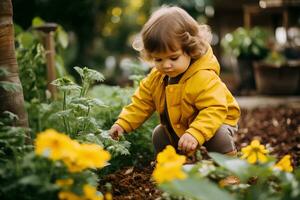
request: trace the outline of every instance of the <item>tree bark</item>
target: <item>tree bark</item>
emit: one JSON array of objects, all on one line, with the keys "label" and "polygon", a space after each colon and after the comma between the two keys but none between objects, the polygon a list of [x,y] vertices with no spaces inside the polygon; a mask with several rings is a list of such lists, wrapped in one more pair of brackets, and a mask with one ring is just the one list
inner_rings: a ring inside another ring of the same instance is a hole
[{"label": "tree bark", "polygon": [[[0,67],[6,69],[9,73],[9,75],[4,77],[0,77],[0,81],[7,81],[21,85],[19,77],[18,66],[15,53],[14,38],[13,17],[12,19],[13,13],[12,4],[11,0],[0,0]],[[14,124],[14,126],[28,127],[28,120],[26,111],[24,107],[24,100],[23,91],[13,92],[6,91],[0,87],[0,115],[5,111],[9,111],[17,115],[19,118]]]}]

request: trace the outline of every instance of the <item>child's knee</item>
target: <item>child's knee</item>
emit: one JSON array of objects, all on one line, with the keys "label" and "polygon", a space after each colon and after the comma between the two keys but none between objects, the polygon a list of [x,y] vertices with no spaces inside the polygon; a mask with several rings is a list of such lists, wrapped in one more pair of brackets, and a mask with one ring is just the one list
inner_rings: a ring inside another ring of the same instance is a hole
[{"label": "child's knee", "polygon": [[164,129],[162,125],[160,124],[158,125],[154,128],[154,129],[152,133],[152,142],[155,143],[155,142],[160,140],[160,139],[164,133]]},{"label": "child's knee", "polygon": [[159,124],[161,125],[156,126],[153,131],[152,134],[152,140],[155,150],[156,154],[162,151],[167,145],[171,145],[171,143],[163,125]]},{"label": "child's knee", "polygon": [[222,153],[224,154],[235,151],[236,149],[234,142],[233,135],[235,130],[233,129],[235,128],[225,124],[220,127],[212,138],[204,144],[208,151]]}]

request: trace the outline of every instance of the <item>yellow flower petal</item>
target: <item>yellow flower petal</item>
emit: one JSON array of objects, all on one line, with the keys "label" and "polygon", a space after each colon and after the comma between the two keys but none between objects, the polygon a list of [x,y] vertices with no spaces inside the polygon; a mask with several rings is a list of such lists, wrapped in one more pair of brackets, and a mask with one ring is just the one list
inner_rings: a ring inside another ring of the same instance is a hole
[{"label": "yellow flower petal", "polygon": [[288,172],[292,172],[293,170],[293,168],[291,164],[291,156],[289,155],[285,155],[274,167],[280,170]]},{"label": "yellow flower petal", "polygon": [[70,186],[74,183],[74,180],[70,178],[66,179],[60,179],[56,180],[55,184],[61,187]]},{"label": "yellow flower petal", "polygon": [[255,153],[251,153],[249,157],[248,155],[247,161],[252,164],[256,163],[257,159],[257,157]]},{"label": "yellow flower petal", "polygon": [[102,200],[103,198],[103,197],[97,194],[97,192],[96,188],[88,184],[85,184],[83,187],[84,197],[85,199],[92,200]]},{"label": "yellow flower petal", "polygon": [[112,194],[110,192],[106,192],[108,193],[105,193],[105,200],[112,200],[113,198]]},{"label": "yellow flower petal", "polygon": [[59,192],[58,196],[60,200],[84,200],[84,198],[82,198],[79,196],[71,192],[67,191],[63,191]]},{"label": "yellow flower petal", "polygon": [[265,163],[267,160],[267,156],[266,158],[265,154],[258,152],[257,153],[258,160],[262,163]]},{"label": "yellow flower petal", "polygon": [[182,166],[185,162],[185,156],[178,155],[173,147],[169,145],[163,151],[158,154],[157,160],[157,164],[155,169],[153,172],[153,177],[156,181],[158,184],[176,179],[182,179],[186,178],[186,174],[182,171]]},{"label": "yellow flower petal", "polygon": [[253,140],[250,145],[251,145],[252,148],[256,148],[259,147],[260,143],[258,140]]},{"label": "yellow flower petal", "polygon": [[58,160],[63,158],[66,157],[74,157],[76,154],[74,144],[74,142],[66,135],[58,132],[53,129],[49,129],[45,131],[40,133],[39,133],[35,141],[35,153],[38,155],[42,155],[50,158],[54,160]]}]

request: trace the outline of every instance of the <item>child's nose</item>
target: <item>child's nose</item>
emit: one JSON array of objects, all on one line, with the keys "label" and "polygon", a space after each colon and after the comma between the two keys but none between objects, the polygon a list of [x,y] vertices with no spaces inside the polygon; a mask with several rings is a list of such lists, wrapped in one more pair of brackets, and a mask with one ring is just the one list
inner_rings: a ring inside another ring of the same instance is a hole
[{"label": "child's nose", "polygon": [[172,66],[171,62],[167,61],[166,60],[163,64],[163,69],[168,69],[172,67]]}]

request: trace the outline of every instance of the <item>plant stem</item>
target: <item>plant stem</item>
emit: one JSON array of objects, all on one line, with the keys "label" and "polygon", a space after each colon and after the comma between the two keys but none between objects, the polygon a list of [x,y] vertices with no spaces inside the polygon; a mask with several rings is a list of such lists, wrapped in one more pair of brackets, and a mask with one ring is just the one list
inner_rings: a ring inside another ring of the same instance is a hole
[{"label": "plant stem", "polygon": [[[63,94],[63,111],[67,110],[66,109],[66,91],[64,91]],[[65,117],[64,115],[63,117],[63,121],[65,128],[66,133],[69,134],[69,132],[66,118]]]},{"label": "plant stem", "polygon": [[66,110],[66,91],[64,91],[63,94],[63,110]]}]

